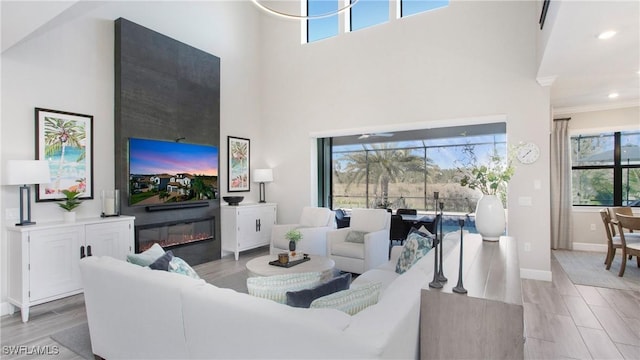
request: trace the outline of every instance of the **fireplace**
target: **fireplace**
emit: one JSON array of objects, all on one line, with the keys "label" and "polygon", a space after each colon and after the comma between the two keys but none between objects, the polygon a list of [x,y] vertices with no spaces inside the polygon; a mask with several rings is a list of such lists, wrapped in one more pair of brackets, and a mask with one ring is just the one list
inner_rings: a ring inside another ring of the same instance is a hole
[{"label": "fireplace", "polygon": [[214,221],[214,217],[210,218],[202,218],[152,224],[136,226],[136,232],[135,241],[136,253],[142,252],[148,249],[156,242],[166,250],[173,250],[203,242],[215,240]]}]

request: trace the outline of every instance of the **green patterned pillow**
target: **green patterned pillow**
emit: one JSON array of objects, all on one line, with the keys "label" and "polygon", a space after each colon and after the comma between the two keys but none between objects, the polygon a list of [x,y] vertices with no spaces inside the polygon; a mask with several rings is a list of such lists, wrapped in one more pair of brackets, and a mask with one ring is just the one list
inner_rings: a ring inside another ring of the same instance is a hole
[{"label": "green patterned pillow", "polygon": [[193,269],[187,262],[182,259],[178,257],[173,257],[169,263],[168,271],[184,275],[191,277],[195,279],[200,279],[199,275]]},{"label": "green patterned pillow", "polygon": [[154,262],[159,258],[165,254],[165,252],[162,247],[158,243],[154,243],[150,248],[145,251],[141,253],[135,254],[127,254],[127,260],[128,262],[142,266],[148,266]]},{"label": "green patterned pillow", "polygon": [[396,264],[396,268],[395,269],[396,273],[401,274],[410,269],[413,264],[414,264],[431,250],[433,243],[432,238],[424,235],[417,231],[409,234]]},{"label": "green patterned pillow", "polygon": [[286,294],[289,291],[296,291],[313,288],[321,284],[322,272],[306,272],[304,273],[298,273],[282,275],[277,275],[265,277],[251,277],[247,279],[247,283],[248,293],[254,296],[268,299],[285,304],[287,299]]},{"label": "green patterned pillow", "polygon": [[333,308],[344,312],[350,315],[354,315],[360,311],[378,302],[381,287],[381,283],[376,282],[352,288],[334,293],[317,299],[311,303],[310,308]]},{"label": "green patterned pillow", "polygon": [[360,231],[356,231],[350,230],[345,239],[346,242],[360,243],[364,243],[364,237],[366,234],[366,232]]}]

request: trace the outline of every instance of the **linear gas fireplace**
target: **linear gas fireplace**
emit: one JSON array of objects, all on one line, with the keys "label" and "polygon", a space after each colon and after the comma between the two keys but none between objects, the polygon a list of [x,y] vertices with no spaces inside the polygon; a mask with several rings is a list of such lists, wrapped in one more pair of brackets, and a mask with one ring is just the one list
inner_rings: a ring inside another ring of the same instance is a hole
[{"label": "linear gas fireplace", "polygon": [[156,242],[166,250],[173,249],[205,241],[213,241],[215,237],[214,226],[214,218],[201,218],[199,219],[194,219],[160,223],[136,226],[136,235],[135,239],[136,253],[142,252],[148,249]]}]

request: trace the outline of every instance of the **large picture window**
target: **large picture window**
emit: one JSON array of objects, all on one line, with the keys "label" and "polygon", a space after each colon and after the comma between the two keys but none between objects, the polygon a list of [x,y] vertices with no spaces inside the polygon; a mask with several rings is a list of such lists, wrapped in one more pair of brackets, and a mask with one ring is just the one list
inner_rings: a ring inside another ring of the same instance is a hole
[{"label": "large picture window", "polygon": [[491,124],[453,127],[391,134],[367,134],[362,136],[342,137],[320,140],[330,152],[319,149],[324,155],[321,160],[326,166],[320,166],[320,173],[324,174],[319,183],[326,189],[318,194],[326,202],[320,205],[334,208],[385,208],[394,210],[400,208],[410,208],[425,212],[435,211],[434,191],[439,193],[439,200],[444,202],[446,213],[470,214],[474,212],[477,202],[482,195],[479,190],[473,190],[461,186],[459,168],[469,163],[470,153],[480,162],[489,161],[490,156],[495,153],[502,155],[506,160],[506,129],[504,123]]},{"label": "large picture window", "polygon": [[625,132],[615,132],[587,135],[571,136],[572,186],[573,206],[640,206],[640,131],[627,131]]}]

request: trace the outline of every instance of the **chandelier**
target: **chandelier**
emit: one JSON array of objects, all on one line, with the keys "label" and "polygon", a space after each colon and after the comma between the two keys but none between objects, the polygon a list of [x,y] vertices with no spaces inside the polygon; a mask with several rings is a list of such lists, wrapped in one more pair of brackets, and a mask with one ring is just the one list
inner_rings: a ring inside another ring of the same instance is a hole
[{"label": "chandelier", "polygon": [[265,11],[271,14],[288,19],[301,20],[317,19],[329,17],[339,14],[353,7],[359,0],[350,0],[348,5],[342,7],[334,11],[329,12],[315,15],[298,15],[284,12],[273,9],[266,6],[259,2],[259,0],[251,0],[256,6]]}]

